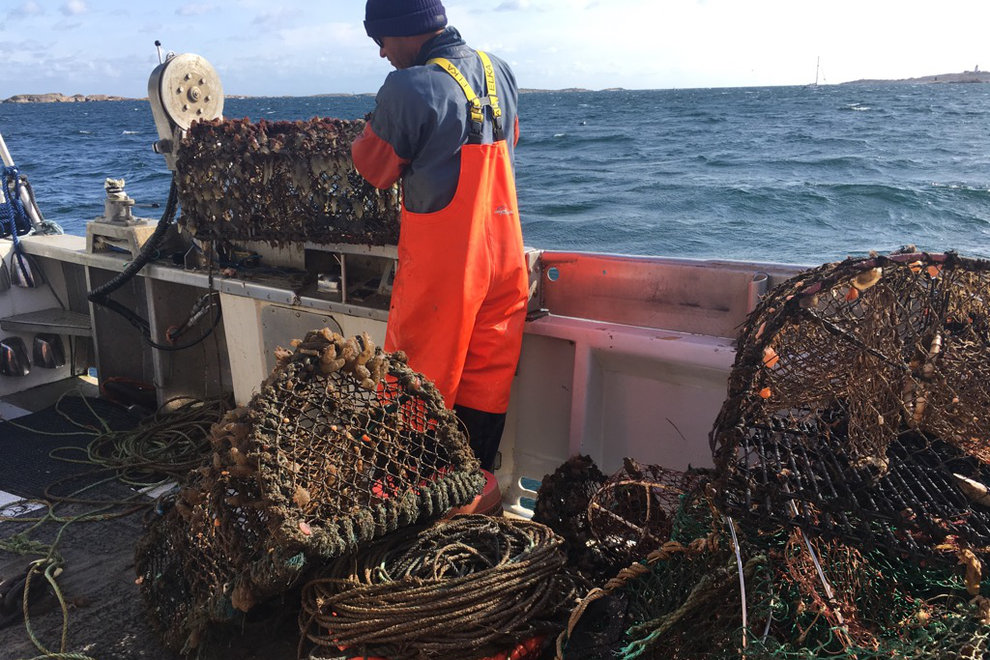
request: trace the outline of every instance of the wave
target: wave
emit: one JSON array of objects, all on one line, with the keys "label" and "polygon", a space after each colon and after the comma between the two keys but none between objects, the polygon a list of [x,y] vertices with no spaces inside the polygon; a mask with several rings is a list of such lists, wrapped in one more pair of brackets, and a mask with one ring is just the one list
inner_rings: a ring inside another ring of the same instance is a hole
[{"label": "wave", "polygon": [[[859,87],[823,86],[813,96],[790,88],[637,91],[581,94],[539,93],[527,95],[520,142],[514,158],[526,244],[549,249],[581,248],[630,254],[739,258],[812,264],[874,249],[885,251],[910,243],[936,251],[957,247],[962,254],[990,257],[990,131],[984,131],[989,87],[968,85]],[[34,187],[44,214],[73,233],[85,233],[85,221],[102,213],[105,177],[125,177],[128,194],[140,204],[166,201],[171,174],[146,144],[155,127],[150,112],[134,114],[136,104],[102,104],[98,106],[0,104],[0,121],[6,141]],[[373,109],[374,97],[286,99],[229,99],[227,116],[288,120],[322,116],[358,119]]]}]

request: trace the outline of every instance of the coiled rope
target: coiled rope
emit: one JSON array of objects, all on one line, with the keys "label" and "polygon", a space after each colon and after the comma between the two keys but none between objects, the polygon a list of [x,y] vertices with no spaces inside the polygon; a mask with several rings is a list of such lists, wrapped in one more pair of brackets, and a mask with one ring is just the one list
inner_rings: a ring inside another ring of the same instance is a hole
[{"label": "coiled rope", "polygon": [[2,190],[3,200],[0,204],[0,223],[3,227],[1,235],[9,233],[16,247],[18,242],[17,237],[30,232],[32,228],[31,222],[20,198],[21,179],[18,169],[13,166],[3,167],[3,186]]},{"label": "coiled rope", "polygon": [[354,557],[341,559],[331,567],[330,576],[313,580],[303,587],[300,617],[301,645],[307,640],[321,647],[361,649],[369,646],[395,660],[417,657],[468,658],[487,648],[502,648],[542,633],[559,630],[563,622],[555,619],[569,610],[579,592],[570,576],[561,571],[565,563],[560,537],[539,523],[478,515],[460,516],[421,530],[395,534]]},{"label": "coiled rope", "polygon": [[[152,415],[143,419],[134,429],[123,431],[106,430],[96,435],[84,450],[71,447],[62,448],[53,453],[53,458],[66,461],[92,464],[114,472],[118,480],[131,486],[148,487],[169,479],[182,479],[193,469],[200,465],[210,449],[209,432],[212,425],[220,420],[229,407],[225,399],[218,397],[203,400],[186,397],[177,397],[168,401]],[[71,459],[67,454],[73,450],[85,452],[85,459]]]}]

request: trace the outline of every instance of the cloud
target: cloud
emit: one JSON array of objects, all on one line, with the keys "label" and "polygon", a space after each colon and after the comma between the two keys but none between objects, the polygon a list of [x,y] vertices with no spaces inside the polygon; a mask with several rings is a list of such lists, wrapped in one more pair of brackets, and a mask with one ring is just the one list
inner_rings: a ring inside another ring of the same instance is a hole
[{"label": "cloud", "polygon": [[19,6],[9,11],[6,15],[6,20],[13,21],[36,15],[40,15],[44,13],[44,11],[38,3],[33,0],[26,1]]},{"label": "cloud", "polygon": [[531,5],[530,0],[504,0],[502,3],[495,7],[495,11],[516,11],[528,9]]},{"label": "cloud", "polygon": [[176,9],[175,14],[182,16],[192,16],[201,15],[215,10],[217,6],[212,4],[193,3],[184,5]]},{"label": "cloud", "polygon": [[87,9],[86,3],[82,0],[69,0],[59,9],[64,15],[69,16],[79,15],[85,13]]},{"label": "cloud", "polygon": [[54,30],[63,31],[67,31],[77,29],[83,25],[82,21],[61,20],[56,23],[52,26]]},{"label": "cloud", "polygon": [[302,10],[295,8],[288,9],[284,7],[280,7],[277,11],[260,14],[253,19],[252,24],[263,26],[270,29],[280,29],[288,27],[293,20],[303,14]]}]

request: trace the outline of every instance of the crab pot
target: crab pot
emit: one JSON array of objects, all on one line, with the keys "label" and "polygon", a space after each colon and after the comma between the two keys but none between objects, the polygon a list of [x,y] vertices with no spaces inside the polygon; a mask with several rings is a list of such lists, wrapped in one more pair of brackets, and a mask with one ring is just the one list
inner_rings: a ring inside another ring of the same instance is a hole
[{"label": "crab pot", "polygon": [[137,568],[142,593],[168,646],[183,653],[198,646],[214,624],[237,622],[261,604],[288,593],[303,575],[330,560],[396,530],[444,515],[449,509],[471,502],[481,491],[485,480],[456,418],[433,385],[406,365],[404,355],[382,353],[367,336],[346,339],[327,330],[312,332],[279,355],[279,363],[248,405],[231,411],[211,429],[212,456],[209,463],[193,471],[169,510],[152,524],[137,550]]},{"label": "crab pot", "polygon": [[795,525],[814,535],[846,541],[864,549],[882,548],[898,556],[956,561],[955,547],[990,547],[990,498],[986,497],[990,476],[990,451],[986,442],[990,428],[990,324],[986,299],[990,284],[990,262],[965,258],[954,254],[901,253],[829,263],[794,277],[768,294],[743,327],[726,399],[712,433],[721,503],[735,515],[758,526]]},{"label": "crab pot", "polygon": [[180,145],[177,159],[178,191],[181,208],[179,223],[195,236],[205,240],[266,242],[275,245],[306,243],[396,245],[398,240],[400,203],[397,186],[378,191],[354,169],[349,147],[363,129],[365,121],[316,118],[306,121],[251,122],[246,119],[194,122]]}]

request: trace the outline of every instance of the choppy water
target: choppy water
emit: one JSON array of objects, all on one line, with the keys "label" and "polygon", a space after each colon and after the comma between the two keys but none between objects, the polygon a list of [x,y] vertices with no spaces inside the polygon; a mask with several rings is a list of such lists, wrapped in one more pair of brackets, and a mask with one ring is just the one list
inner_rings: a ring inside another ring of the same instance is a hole
[{"label": "choppy water", "polygon": [[[518,187],[525,242],[532,247],[685,257],[744,259],[812,264],[874,250],[889,251],[910,243],[931,251],[953,249],[970,256],[990,256],[990,85],[958,84],[748,88],[527,94],[520,99],[522,136],[517,152]],[[0,129],[20,169],[30,177],[44,214],[71,233],[84,234],[86,221],[101,215],[104,177],[125,177],[129,193],[140,205],[164,204],[170,173],[149,146],[158,138],[147,102],[102,102],[82,104],[0,104]],[[356,119],[372,108],[372,97],[228,99],[225,116],[272,120],[309,118],[317,115]],[[136,214],[157,219],[161,208],[138,206]]]}]

